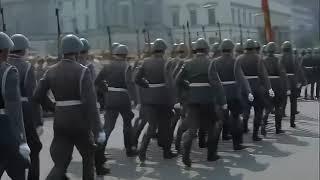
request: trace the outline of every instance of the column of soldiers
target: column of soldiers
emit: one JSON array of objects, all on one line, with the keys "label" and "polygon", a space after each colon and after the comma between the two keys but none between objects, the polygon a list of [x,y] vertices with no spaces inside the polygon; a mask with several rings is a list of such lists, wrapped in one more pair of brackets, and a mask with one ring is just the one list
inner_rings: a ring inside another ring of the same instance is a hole
[{"label": "column of soldiers", "polygon": [[[71,161],[74,146],[78,149],[83,159],[83,180],[92,180],[97,175],[102,176],[111,172],[104,164],[107,160],[105,153],[109,138],[114,128],[119,115],[123,118],[124,146],[128,157],[138,157],[142,164],[147,160],[147,149],[152,138],[157,138],[159,147],[163,149],[163,159],[173,159],[181,152],[182,161],[188,168],[193,164],[190,156],[193,139],[198,136],[199,148],[208,148],[207,161],[218,161],[218,143],[222,133],[222,140],[232,140],[234,150],[241,150],[246,148],[243,144],[243,134],[249,132],[248,123],[252,106],[254,110],[252,141],[262,141],[260,135],[267,136],[266,127],[270,113],[275,112],[275,122],[276,134],[284,133],[282,126],[288,95],[290,99],[290,127],[296,128],[295,117],[297,113],[297,99],[300,87],[306,84],[305,75],[311,84],[317,83],[317,98],[319,94],[320,53],[317,49],[302,56],[297,55],[288,41],[281,45],[281,55],[276,55],[279,49],[273,41],[261,48],[258,42],[249,39],[242,45],[227,39],[210,47],[205,39],[200,38],[190,44],[189,51],[187,45],[183,43],[175,45],[170,58],[166,57],[167,45],[163,39],[156,39],[153,43],[146,43],[144,58],[132,66],[127,62],[128,46],[117,43],[113,43],[111,61],[97,74],[89,58],[90,44],[86,39],[71,35],[67,35],[62,38],[61,47],[63,58],[47,69],[37,84],[36,70],[26,59],[30,45],[29,40],[19,33],[10,37],[0,32],[0,78],[2,82],[0,86],[0,147],[2,151],[0,158],[0,176],[5,170],[12,179],[25,180],[25,169],[29,169],[28,179],[39,180],[39,154],[42,147],[39,137],[43,132],[43,123],[41,119],[41,109],[55,113],[53,126],[54,134],[50,152],[54,165],[47,178],[49,180],[65,180],[67,169]],[[140,106],[139,116],[132,127],[134,116],[132,105]],[[104,125],[100,119],[99,104],[103,104],[104,113]],[[50,90],[54,95],[54,102],[47,97]],[[140,133],[142,137],[141,145],[137,146]],[[141,134],[147,123],[148,125],[146,132]],[[177,153],[172,150],[173,141]],[[175,129],[177,129],[176,137],[174,142]]]}]

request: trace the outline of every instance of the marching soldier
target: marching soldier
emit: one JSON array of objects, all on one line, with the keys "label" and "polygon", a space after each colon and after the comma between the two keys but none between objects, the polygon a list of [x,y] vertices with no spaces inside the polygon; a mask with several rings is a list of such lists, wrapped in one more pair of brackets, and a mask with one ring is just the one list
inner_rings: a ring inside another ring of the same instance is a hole
[{"label": "marching soldier", "polygon": [[[103,148],[99,149],[100,157],[104,157],[105,147],[112,132],[115,126],[117,119],[120,113],[123,119],[123,124],[124,144],[126,149],[126,153],[128,157],[132,157],[136,155],[136,151],[132,148],[133,146],[133,131],[131,121],[133,119],[134,115],[131,109],[131,105],[128,88],[129,82],[128,74],[130,67],[126,61],[128,50],[127,46],[123,45],[119,45],[114,51],[115,59],[111,61],[107,66],[106,64],[100,73],[99,73],[95,82],[95,85],[103,91],[105,92],[105,122],[104,129],[106,133],[106,141]],[[99,157],[95,159],[98,161]]]},{"label": "marching soldier", "polygon": [[221,52],[220,45],[219,43],[214,43],[212,46],[211,51],[213,54],[212,55],[212,59],[213,59],[217,58],[221,56]]},{"label": "marching soldier", "polygon": [[22,110],[21,96],[20,94],[19,77],[18,70],[14,67],[6,63],[10,49],[12,49],[14,45],[11,39],[4,33],[0,31],[0,79],[3,81],[0,85],[1,92],[0,101],[0,147],[1,151],[0,158],[0,179],[5,170],[11,179],[18,180],[25,180],[25,169],[28,167],[30,159],[30,149],[27,143],[25,132]]},{"label": "marching soldier", "polygon": [[14,44],[14,48],[11,51],[9,56],[8,63],[16,67],[19,73],[21,98],[23,114],[24,123],[25,127],[27,141],[29,146],[30,146],[31,152],[30,156],[31,160],[31,165],[29,169],[28,176],[28,180],[39,180],[40,173],[39,168],[39,154],[42,148],[42,144],[39,137],[43,132],[43,123],[41,118],[40,107],[39,105],[31,101],[37,83],[36,78],[34,67],[26,60],[27,51],[30,47],[29,41],[24,35],[20,34],[16,34],[11,37]]},{"label": "marching soldier", "polygon": [[266,131],[265,127],[267,123],[268,117],[274,107],[275,110],[275,120],[276,134],[280,134],[285,132],[282,129],[282,115],[284,104],[283,106],[284,99],[287,99],[287,95],[290,95],[290,90],[286,91],[289,87],[286,71],[282,64],[280,63],[279,59],[275,55],[277,48],[276,44],[273,42],[271,42],[267,44],[266,51],[268,54],[263,60],[267,69],[272,88],[273,89],[275,93],[275,97],[271,99],[267,98],[267,103],[265,115],[264,114],[263,121],[262,134],[266,136]]},{"label": "marching soldier", "polygon": [[[232,41],[228,39],[224,39],[221,45],[222,56],[212,61],[209,67],[209,78],[214,77],[218,74],[224,88],[227,100],[228,105],[228,109],[224,113],[224,120],[230,124],[234,150],[240,150],[245,148],[241,145],[242,141],[242,129],[241,125],[240,114],[242,113],[241,94],[242,93],[247,95],[250,102],[252,102],[254,99],[248,80],[245,77],[239,62],[234,59],[233,52],[234,45]],[[231,112],[231,115],[228,114]]]},{"label": "marching soldier", "polygon": [[166,69],[165,67],[166,61],[163,56],[167,47],[166,43],[162,39],[158,39],[154,41],[152,49],[152,56],[144,60],[143,64],[139,68],[136,75],[135,80],[136,84],[141,87],[141,94],[144,94],[141,97],[141,101],[145,116],[142,118],[146,118],[149,124],[146,134],[143,137],[139,154],[139,158],[142,163],[146,160],[146,153],[150,140],[157,129],[159,134],[158,139],[158,144],[162,146],[163,150],[163,157],[166,159],[170,159],[177,156],[176,154],[172,153],[171,148],[171,144],[172,138],[168,132],[168,131],[173,113],[172,112],[174,101],[174,99],[170,93],[171,89],[168,80]]},{"label": "marching soldier", "polygon": [[[311,84],[311,99],[313,98],[314,92],[313,87],[314,89],[314,75],[313,71],[314,65],[314,59],[312,53],[312,49],[308,48],[306,52],[306,54],[303,58],[302,63],[302,67],[303,65],[305,75],[306,75],[308,85],[309,84]],[[305,91],[305,99],[308,99],[308,86],[306,86]]]},{"label": "marching soldier", "polygon": [[[301,83],[298,83],[298,81],[301,71],[298,66],[296,61],[293,56],[292,50],[292,46],[290,42],[286,41],[281,45],[282,52],[281,56],[280,61],[285,69],[288,77],[289,85],[289,90],[291,91],[290,98],[290,106],[291,104],[290,113],[290,125],[293,129],[294,128],[296,127],[295,122],[295,116],[297,113],[297,88],[301,88]],[[285,107],[286,105],[287,101],[287,97],[284,101]]]},{"label": "marching soldier", "polygon": [[[76,62],[79,58],[79,54],[83,47],[82,43],[78,37],[74,35],[66,35],[62,40],[61,48],[62,46],[63,59],[53,66],[49,68],[40,82],[36,90],[33,98],[35,102],[43,104],[48,91],[51,88],[56,102],[55,106],[54,135],[50,150],[51,156],[54,163],[53,167],[47,178],[49,180],[55,180],[66,179],[66,171],[71,160],[74,146],[79,150],[83,160],[83,180],[94,180],[94,162],[95,144],[94,137],[99,144],[105,143],[105,137],[99,117],[98,109],[96,105],[97,99],[89,69],[82,65]],[[109,169],[103,169],[96,167],[97,175],[101,175],[109,173]]]},{"label": "marching soldier", "polygon": [[79,61],[78,62],[84,66],[85,66],[90,70],[92,79],[94,81],[96,78],[96,72],[94,66],[89,60],[89,54],[90,46],[88,40],[84,38],[82,38],[80,39],[83,44],[83,48],[80,53]]},{"label": "marching soldier", "polygon": [[243,118],[243,128],[245,133],[249,132],[248,131],[248,118],[249,120],[251,106],[253,106],[255,111],[254,116],[254,120],[253,133],[252,137],[253,141],[260,141],[263,139],[258,136],[258,134],[261,123],[265,101],[264,98],[266,91],[272,99],[274,96],[274,92],[271,87],[270,81],[268,78],[268,74],[263,62],[260,57],[257,50],[257,43],[249,38],[244,45],[245,53],[237,58],[242,68],[245,75],[249,82],[252,89],[252,93],[254,97],[254,101],[252,103],[248,102],[247,105],[249,106],[244,109]]},{"label": "marching soldier", "polygon": [[[208,43],[203,39],[201,38],[197,40],[196,45],[197,53],[192,60],[186,62],[177,76],[177,85],[185,89],[186,91],[186,97],[185,101],[186,105],[186,118],[184,122],[188,130],[183,133],[183,162],[187,167],[191,167],[190,153],[193,139],[195,136],[200,126],[207,128],[205,129],[208,133],[208,137],[207,144],[208,148],[207,161],[215,161],[220,158],[217,154],[217,149],[219,138],[221,128],[218,121],[216,112],[212,112],[216,109],[217,104],[226,109],[226,101],[222,86],[217,74],[213,75],[210,82],[208,76],[208,68],[210,61],[208,56],[209,48]],[[217,102],[214,101],[216,97]]]},{"label": "marching soldier", "polygon": [[238,43],[236,44],[234,50],[235,48],[235,56],[236,58],[244,53],[244,50],[241,44],[242,43]]},{"label": "marching soldier", "polygon": [[261,55],[261,46],[259,42],[258,41],[254,41],[255,45],[255,48],[257,52],[257,54]]}]

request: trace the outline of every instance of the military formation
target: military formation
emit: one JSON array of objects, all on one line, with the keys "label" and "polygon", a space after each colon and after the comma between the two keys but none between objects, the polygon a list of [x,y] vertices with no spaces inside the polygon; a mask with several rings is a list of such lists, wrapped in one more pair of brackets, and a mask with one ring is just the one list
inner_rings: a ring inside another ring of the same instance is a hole
[{"label": "military formation", "polygon": [[[27,59],[30,43],[27,37],[21,34],[10,36],[0,31],[0,92],[0,177],[5,171],[13,180],[24,180],[26,169],[28,169],[27,180],[38,180],[40,172],[39,161],[39,154],[42,148],[40,137],[43,132],[43,112],[54,112],[53,135],[50,152],[54,165],[46,179],[51,180],[65,180],[68,167],[71,161],[74,147],[78,149],[83,161],[83,180],[93,180],[96,175],[103,176],[112,172],[106,166],[107,158],[105,154],[109,139],[119,115],[122,116],[124,144],[127,157],[138,157],[142,166],[150,155],[146,153],[151,140],[157,138],[157,144],[162,150],[164,159],[176,158],[180,153],[185,167],[192,167],[191,153],[194,139],[198,139],[199,148],[207,148],[207,161],[215,161],[219,159],[218,148],[219,140],[232,141],[234,151],[246,149],[242,136],[250,131],[248,126],[252,107],[254,111],[252,135],[252,141],[262,141],[262,137],[267,135],[266,127],[271,113],[275,114],[275,134],[285,133],[282,127],[282,120],[285,114],[288,98],[290,99],[290,128],[296,128],[297,101],[302,87],[311,84],[310,97],[305,93],[305,99],[319,99],[320,83],[320,49],[295,50],[289,41],[284,42],[279,48],[274,41],[262,46],[256,41],[249,39],[243,44],[235,43],[228,39],[210,46],[205,39],[199,38],[195,42],[175,44],[168,56],[168,45],[162,38],[145,44],[143,58],[132,63],[128,62],[128,46],[118,43],[113,43],[111,49],[112,54],[109,63],[105,64],[101,71],[97,71],[89,56],[91,48],[89,41],[71,34],[61,38],[61,50],[63,57],[43,70],[44,59],[39,60],[37,69]],[[139,113],[136,119],[132,108],[137,108]],[[100,112],[104,112],[104,121],[100,119]],[[139,145],[139,137],[143,138]],[[147,124],[146,131],[142,131]]]}]

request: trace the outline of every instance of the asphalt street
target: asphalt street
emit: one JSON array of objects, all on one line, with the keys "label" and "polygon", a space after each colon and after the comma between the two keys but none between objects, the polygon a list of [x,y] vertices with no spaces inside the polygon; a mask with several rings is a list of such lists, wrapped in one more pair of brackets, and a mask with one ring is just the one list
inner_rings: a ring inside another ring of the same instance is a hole
[{"label": "asphalt street", "polygon": [[[250,147],[245,150],[237,152],[232,150],[232,143],[222,141],[219,145],[219,154],[222,158],[216,162],[206,162],[206,151],[198,148],[195,140],[192,155],[193,165],[191,169],[185,169],[181,161],[181,157],[171,160],[162,160],[162,153],[154,139],[151,143],[147,156],[149,157],[145,167],[141,167],[137,158],[126,158],[123,144],[122,125],[121,117],[119,117],[116,127],[110,138],[107,151],[109,159],[108,164],[112,169],[112,173],[108,176],[97,178],[108,180],[125,179],[132,180],[137,179],[141,180],[145,179],[148,180],[155,179],[174,180],[193,179],[198,180],[202,179],[233,180],[268,180],[272,179],[279,180],[319,180],[319,111],[320,109],[319,102],[311,101],[299,101],[299,108],[300,113],[297,117],[297,128],[293,129],[289,127],[289,118],[283,119],[283,127],[286,133],[282,135],[275,135],[274,124],[268,125],[268,136],[261,142],[257,143],[253,143],[251,139],[251,134],[245,135],[245,144]],[[41,153],[41,180],[44,180],[53,165],[49,152],[50,144],[53,136],[52,125],[52,118],[45,120],[45,132],[41,137],[44,147]],[[68,170],[68,176],[73,180],[80,180],[82,175],[82,167],[81,158],[75,148],[72,162]],[[273,123],[273,116],[271,116],[269,121]],[[10,179],[4,175],[3,180]]]}]

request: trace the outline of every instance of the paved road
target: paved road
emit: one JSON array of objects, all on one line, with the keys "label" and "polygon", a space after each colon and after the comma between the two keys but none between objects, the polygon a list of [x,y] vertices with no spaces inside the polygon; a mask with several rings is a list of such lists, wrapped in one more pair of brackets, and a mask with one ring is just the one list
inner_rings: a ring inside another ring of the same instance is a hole
[{"label": "paved road", "polygon": [[[319,180],[319,104],[316,102],[305,102],[299,102],[299,109],[301,113],[297,118],[297,129],[290,129],[288,118],[284,119],[284,128],[287,134],[281,135],[275,135],[273,125],[268,128],[269,135],[264,141],[257,143],[253,143],[250,139],[250,134],[245,136],[245,144],[251,147],[241,152],[233,152],[231,142],[221,142],[219,146],[219,154],[223,158],[213,163],[206,162],[206,151],[199,149],[194,142],[192,158],[195,161],[192,168],[188,170],[182,165],[181,158],[170,160],[162,160],[162,155],[154,140],[148,153],[149,158],[146,167],[140,167],[139,162],[136,158],[126,158],[123,148],[122,123],[120,118],[115,129],[110,138],[110,142],[108,146],[108,153],[110,153],[110,160],[108,163],[112,169],[112,174],[101,179],[109,180],[118,179],[150,179],[178,180],[189,179],[246,180],[267,180],[271,179],[282,180]],[[45,123],[45,134],[41,137],[44,147],[41,153],[41,180],[45,178],[53,164],[48,151],[52,138],[52,119],[48,119]],[[81,159],[76,149],[68,171],[68,175],[73,180],[80,180],[82,171]],[[9,178],[3,177],[4,180]]]}]

